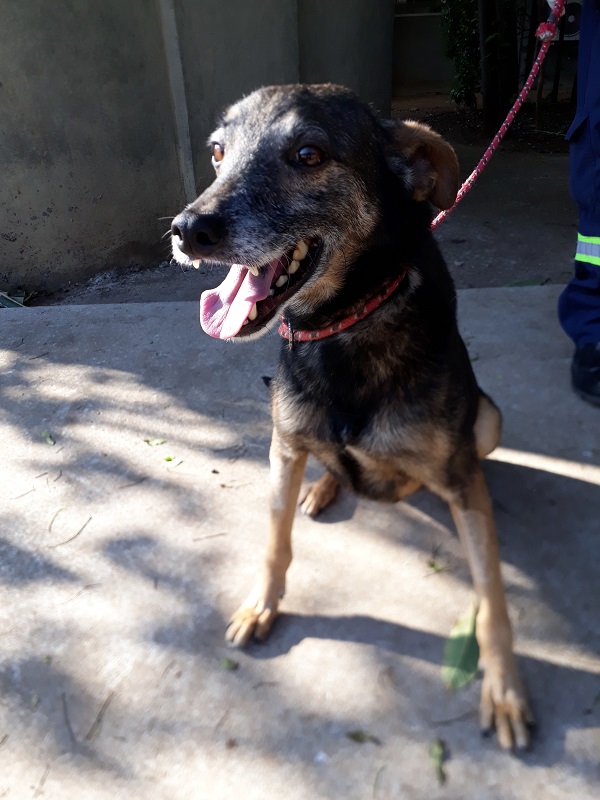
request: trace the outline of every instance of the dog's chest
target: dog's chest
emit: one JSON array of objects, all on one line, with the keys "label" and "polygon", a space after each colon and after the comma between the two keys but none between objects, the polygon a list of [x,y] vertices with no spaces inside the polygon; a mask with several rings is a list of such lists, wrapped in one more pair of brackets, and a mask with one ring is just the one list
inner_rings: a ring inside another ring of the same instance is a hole
[{"label": "dog's chest", "polygon": [[279,434],[296,448],[307,450],[321,461],[337,478],[341,483],[358,494],[374,499],[395,501],[408,476],[418,477],[420,470],[420,456],[414,452],[415,443],[423,440],[422,429],[407,419],[397,409],[391,410],[384,407],[350,408],[323,399],[301,395],[292,395],[274,405],[274,422]]}]

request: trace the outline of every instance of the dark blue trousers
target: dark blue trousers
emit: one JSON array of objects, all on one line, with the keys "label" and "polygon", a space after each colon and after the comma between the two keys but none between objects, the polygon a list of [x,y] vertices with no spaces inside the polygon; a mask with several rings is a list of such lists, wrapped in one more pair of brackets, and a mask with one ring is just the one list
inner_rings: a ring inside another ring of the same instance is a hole
[{"label": "dark blue trousers", "polygon": [[577,97],[577,110],[575,118],[567,134],[570,145],[570,178],[571,194],[577,205],[579,215],[577,252],[575,258],[575,274],[559,299],[559,319],[564,330],[577,345],[600,341],[600,0],[584,0],[583,5],[579,47]]}]

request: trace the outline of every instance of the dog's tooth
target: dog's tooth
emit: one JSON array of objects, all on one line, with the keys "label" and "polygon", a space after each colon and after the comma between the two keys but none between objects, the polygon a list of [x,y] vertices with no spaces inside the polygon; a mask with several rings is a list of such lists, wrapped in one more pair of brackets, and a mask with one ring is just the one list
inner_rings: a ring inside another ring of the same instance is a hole
[{"label": "dog's tooth", "polygon": [[247,319],[243,322],[243,326],[245,326],[249,324],[249,320]]},{"label": "dog's tooth", "polygon": [[275,286],[279,288],[283,286],[287,283],[288,279],[287,275],[281,275],[278,279],[275,284]]},{"label": "dog's tooth", "polygon": [[300,265],[299,261],[297,260],[292,260],[289,267],[289,274],[293,274],[299,269]]},{"label": "dog's tooth", "polygon": [[275,293],[274,289],[272,287],[269,291],[269,296],[273,296]]},{"label": "dog's tooth", "polygon": [[259,275],[259,271],[258,267],[254,266],[249,266],[248,269],[254,276],[258,277]]},{"label": "dog's tooth", "polygon": [[308,251],[308,246],[304,240],[302,240],[297,243],[296,248],[293,253],[293,259],[299,261],[304,259]]},{"label": "dog's tooth", "polygon": [[199,269],[200,265],[200,261],[201,260],[197,259],[192,262],[195,269]]},{"label": "dog's tooth", "polygon": [[248,316],[248,319],[252,321],[255,320],[258,314],[257,308],[257,304],[255,302]]}]

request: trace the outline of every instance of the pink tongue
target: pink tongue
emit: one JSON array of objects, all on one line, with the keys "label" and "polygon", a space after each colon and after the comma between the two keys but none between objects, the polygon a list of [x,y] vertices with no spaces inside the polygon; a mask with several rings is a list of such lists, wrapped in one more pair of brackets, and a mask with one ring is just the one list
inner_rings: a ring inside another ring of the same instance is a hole
[{"label": "pink tongue", "polygon": [[203,330],[212,337],[224,339],[234,337],[240,330],[255,303],[266,298],[269,293],[273,272],[269,269],[262,269],[260,276],[255,276],[242,265],[234,264],[223,282],[213,290],[208,290],[202,293],[200,301],[200,320]]}]

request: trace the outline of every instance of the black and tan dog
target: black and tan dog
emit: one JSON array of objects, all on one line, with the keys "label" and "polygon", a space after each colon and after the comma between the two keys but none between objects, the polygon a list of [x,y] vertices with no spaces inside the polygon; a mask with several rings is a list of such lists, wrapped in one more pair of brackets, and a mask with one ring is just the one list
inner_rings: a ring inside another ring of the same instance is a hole
[{"label": "black and tan dog", "polygon": [[254,590],[231,620],[226,639],[236,645],[267,636],[277,612],[291,558],[291,529],[308,453],[314,454],[328,469],[324,476],[308,490],[302,510],[314,515],[334,498],[339,483],[366,497],[396,502],[424,485],[448,501],[468,559],[480,603],[476,630],[485,672],[481,699],[481,723],[485,730],[495,726],[502,747],[527,747],[530,714],[515,662],[490,502],[479,460],[497,446],[502,421],[496,406],[479,388],[456,323],[455,292],[450,275],[430,231],[431,207],[449,208],[457,193],[458,167],[453,149],[429,128],[412,122],[381,122],[343,86],[274,86],[259,90],[228,109],[212,137],[212,157],[217,176],[211,187],[172,221],[173,257],[185,263],[207,259],[231,265],[222,285],[201,296],[201,323],[207,334],[224,339],[256,338],[274,323],[283,338],[279,367],[272,382],[271,515],[266,558]]}]

